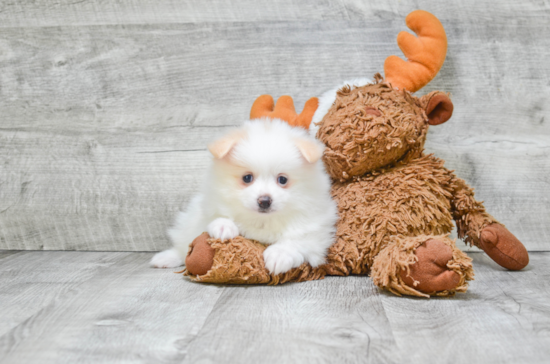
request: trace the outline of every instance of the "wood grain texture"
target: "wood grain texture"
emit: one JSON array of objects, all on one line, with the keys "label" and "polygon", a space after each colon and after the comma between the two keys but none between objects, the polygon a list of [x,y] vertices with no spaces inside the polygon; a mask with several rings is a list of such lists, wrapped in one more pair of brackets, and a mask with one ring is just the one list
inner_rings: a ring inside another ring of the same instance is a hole
[{"label": "wood grain texture", "polygon": [[281,0],[277,1],[261,0],[250,0],[234,1],[212,0],[207,2],[198,0],[185,1],[169,0],[150,1],[144,0],[120,0],[108,1],[100,0],[53,3],[47,0],[31,1],[5,2],[0,9],[0,27],[38,26],[128,24],[186,23],[207,22],[252,21],[300,21],[304,19],[349,19],[345,5],[340,1],[323,0],[319,1],[311,0]]},{"label": "wood grain texture", "polygon": [[340,277],[298,284],[292,284],[275,287],[268,286],[248,287],[227,286],[211,314],[189,348],[187,362],[194,363],[202,359],[212,363],[226,362],[231,363],[315,363],[319,362],[334,363],[402,363],[402,353],[399,353],[376,288],[367,277]]},{"label": "wood grain texture", "polygon": [[180,362],[186,355],[187,348],[207,318],[223,289],[215,286],[202,286],[194,284],[167,270],[155,270],[147,266],[151,253],[45,252],[38,254],[29,252],[12,257],[8,263],[0,266],[3,285],[0,315],[0,363],[117,362]]},{"label": "wood grain texture", "polygon": [[102,270],[121,260],[128,253],[99,253],[79,255],[77,259],[72,258],[70,253],[56,252],[49,252],[44,255],[37,255],[30,252],[20,252],[12,251],[13,254],[6,257],[4,252],[0,261],[0,275],[2,283],[2,289],[0,293],[0,298],[2,309],[2,318],[0,322],[0,335],[4,335],[17,326],[42,310],[54,301],[66,298],[77,290],[80,285],[92,278]]},{"label": "wood grain texture", "polygon": [[434,0],[425,0],[419,4],[413,1],[389,2],[382,2],[355,0],[280,0],[276,1],[258,0],[248,0],[232,1],[212,0],[207,2],[196,0],[179,1],[175,0],[160,0],[152,2],[145,0],[90,0],[55,2],[44,0],[23,0],[18,2],[0,1],[0,27],[27,27],[91,25],[180,23],[221,22],[299,21],[310,20],[349,20],[381,18],[402,20],[410,12],[419,8],[435,13],[443,20],[464,19],[474,19],[478,21],[515,20],[518,12],[531,11],[530,17],[544,17],[550,14],[546,3],[533,0],[518,2],[502,1],[497,8],[489,1],[466,0],[459,3],[449,4]]},{"label": "wood grain texture", "polygon": [[[293,94],[299,109],[308,98],[319,94],[346,79],[381,72],[384,59],[391,54],[400,54],[394,39],[399,31],[405,29],[404,16],[419,5],[415,2],[390,3],[357,1],[215,2],[179,2],[166,0],[157,2],[135,1],[54,3],[43,1],[1,3],[0,73],[0,249],[159,250],[170,246],[164,234],[178,208],[195,192],[209,158],[205,148],[207,142],[245,119],[253,100],[261,94]],[[550,216],[550,107],[547,101],[550,97],[550,25],[547,21],[550,5],[544,2],[500,2],[498,7],[488,1],[463,2],[450,4],[429,1],[420,5],[440,17],[448,33],[449,52],[441,73],[420,94],[438,89],[452,93],[456,113],[447,124],[431,128],[426,149],[445,159],[450,168],[476,188],[478,198],[484,200],[488,210],[522,240],[530,251],[548,250]]]},{"label": "wood grain texture", "polygon": [[529,268],[520,272],[506,272],[480,253],[471,253],[477,274],[468,292],[452,298],[420,299],[394,296],[378,290],[368,277],[328,277],[324,280],[271,287],[263,286],[225,286],[194,283],[171,271],[147,268],[151,253],[68,252],[19,252],[0,256],[0,276],[3,286],[0,292],[0,363],[144,363],[240,363],[244,362],[287,363],[544,363],[550,354],[550,291],[547,282],[550,277],[549,253],[532,253]]},{"label": "wood grain texture", "polygon": [[471,283],[468,293],[450,299],[428,300],[395,297],[384,293],[381,298],[397,344],[402,351],[409,353],[409,361],[415,363],[437,362],[454,363],[546,363],[550,354],[550,289],[546,282],[550,276],[549,253],[532,253],[530,265],[522,272],[507,271],[497,265],[483,253],[470,254],[474,258],[475,280]]}]

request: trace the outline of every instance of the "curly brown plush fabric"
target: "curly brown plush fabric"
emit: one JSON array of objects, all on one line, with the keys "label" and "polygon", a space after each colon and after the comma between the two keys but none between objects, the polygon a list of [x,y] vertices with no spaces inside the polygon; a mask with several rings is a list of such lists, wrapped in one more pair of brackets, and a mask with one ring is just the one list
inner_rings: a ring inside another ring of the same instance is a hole
[{"label": "curly brown plush fabric", "polygon": [[[275,284],[320,279],[327,275],[370,275],[377,286],[399,295],[410,295],[422,297],[451,295],[466,291],[468,283],[474,276],[471,261],[448,237],[455,223],[460,237],[467,243],[485,249],[496,262],[509,269],[522,269],[528,262],[528,254],[522,244],[502,225],[485,211],[483,204],[474,198],[473,189],[444,166],[444,161],[433,156],[424,154],[423,149],[429,125],[438,125],[448,120],[452,114],[452,102],[447,94],[436,91],[419,98],[406,91],[395,90],[377,74],[374,83],[359,87],[345,87],[339,91],[333,105],[320,123],[317,137],[327,145],[323,159],[327,170],[333,179],[332,196],[338,202],[339,218],[335,243],[329,249],[325,265],[315,268],[306,264],[278,276],[270,275],[263,262],[264,245],[239,237],[227,242],[207,240],[214,252],[213,264],[206,273],[192,278],[200,282]],[[194,260],[192,252],[188,259]]]},{"label": "curly brown plush fabric", "polygon": [[449,234],[453,227],[450,200],[453,180],[451,174],[443,166],[443,161],[429,155],[420,157],[406,164],[401,164],[390,169],[367,174],[350,182],[335,182],[333,186],[333,196],[338,202],[340,217],[337,227],[337,240],[344,240],[346,244],[354,245],[360,253],[350,268],[353,274],[359,273],[372,264],[373,260],[386,245],[391,237],[398,234],[406,236]]},{"label": "curly brown plush fabric", "polygon": [[426,137],[427,130],[426,115],[419,106],[419,101],[406,91],[396,91],[377,74],[375,78],[376,84],[353,88],[347,86],[338,91],[336,100],[333,107],[328,111],[321,124],[317,136],[328,147],[323,157],[324,162],[328,172],[334,179],[345,181],[388,165],[399,160],[405,155],[410,159],[420,154]]},{"label": "curly brown plush fabric", "polygon": [[[277,275],[270,274],[265,267],[263,256],[263,252],[267,246],[256,241],[250,240],[239,236],[226,242],[222,242],[218,239],[208,239],[207,242],[214,251],[213,261],[210,269],[206,274],[200,275],[194,275],[189,272],[189,267],[184,271],[184,275],[190,276],[191,279],[199,282],[243,284],[264,284],[273,285],[280,284],[292,281],[299,282],[310,280],[322,279],[326,275],[326,271],[321,268],[312,268],[309,264],[305,263],[299,267],[291,270],[283,274]],[[193,252],[191,249],[189,255]]]},{"label": "curly brown plush fabric", "polygon": [[[472,280],[474,275],[471,260],[467,255],[457,248],[455,242],[449,239],[447,235],[433,236],[422,235],[413,237],[406,237],[397,235],[391,237],[387,248],[375,258],[371,274],[374,283],[379,286],[387,289],[391,292],[398,295],[411,295],[423,297],[429,297],[429,295],[443,296],[452,295],[457,292],[465,292],[468,286],[467,281]],[[449,258],[444,263],[446,270],[457,274],[457,281],[453,283],[451,288],[426,293],[415,288],[422,282],[410,278],[411,284],[407,284],[405,277],[410,277],[411,270],[411,266],[418,262],[418,258],[415,253],[417,249],[427,242],[435,240],[441,242],[449,248]]]},{"label": "curly brown plush fabric", "polygon": [[376,285],[398,295],[428,296],[447,296],[466,291],[468,282],[474,278],[471,260],[447,237],[456,223],[459,238],[482,249],[496,262],[507,269],[520,270],[529,263],[528,253],[522,243],[486,211],[482,203],[475,200],[473,189],[444,166],[444,162],[432,155],[424,155],[423,150],[429,125],[441,125],[452,117],[453,105],[448,94],[436,90],[419,98],[407,91],[416,91],[435,77],[446,56],[447,43],[444,28],[437,18],[428,12],[417,10],[407,16],[406,23],[419,37],[403,32],[398,35],[398,43],[407,57],[407,62],[392,55],[385,62],[386,80],[376,73],[374,83],[359,87],[346,86],[338,91],[334,102],[320,123],[317,137],[327,146],[322,160],[333,181],[332,196],[338,202],[339,217],[335,242],[329,249],[325,264],[315,269],[306,264],[278,276],[270,275],[263,262],[264,245],[239,237],[226,243],[202,237],[199,244],[190,250],[186,274],[200,282],[275,284],[321,279],[326,275],[370,274]]}]

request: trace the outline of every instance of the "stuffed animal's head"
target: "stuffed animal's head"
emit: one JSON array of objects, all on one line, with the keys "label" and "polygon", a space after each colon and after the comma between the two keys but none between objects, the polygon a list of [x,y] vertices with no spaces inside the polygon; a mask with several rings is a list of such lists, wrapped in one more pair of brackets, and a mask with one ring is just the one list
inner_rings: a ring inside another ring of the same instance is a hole
[{"label": "stuffed animal's head", "polygon": [[435,16],[424,11],[415,11],[406,18],[407,25],[418,35],[418,39],[405,31],[398,35],[398,44],[409,60],[405,61],[395,56],[388,57],[385,63],[385,81],[379,74],[375,75],[374,83],[359,87],[346,86],[338,91],[334,103],[320,123],[317,137],[327,146],[323,157],[328,173],[335,179],[344,181],[393,165],[399,162],[404,162],[421,155],[429,125],[437,125],[445,122],[452,116],[453,105],[447,93],[436,91],[418,98],[412,94],[433,79],[441,67],[445,58],[447,45],[446,35],[440,22]]}]

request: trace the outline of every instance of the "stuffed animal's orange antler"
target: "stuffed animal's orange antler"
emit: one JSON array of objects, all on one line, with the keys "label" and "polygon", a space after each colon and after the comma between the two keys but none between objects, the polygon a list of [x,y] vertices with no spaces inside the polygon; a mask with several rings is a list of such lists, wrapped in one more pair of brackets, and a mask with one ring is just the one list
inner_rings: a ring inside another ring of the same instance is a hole
[{"label": "stuffed animal's orange antler", "polygon": [[289,125],[302,127],[308,129],[314,114],[318,106],[318,99],[315,97],[310,99],[305,103],[303,111],[299,114],[296,113],[294,106],[293,99],[289,96],[281,96],[277,101],[276,105],[274,105],[274,99],[269,95],[262,95],[256,99],[252,106],[250,113],[250,118],[255,119],[264,117],[273,118],[277,118],[286,121]]},{"label": "stuffed animal's orange antler", "polygon": [[446,56],[447,46],[447,40],[444,28],[440,22],[435,16],[428,12],[420,10],[416,10],[406,17],[406,25],[418,35],[418,38],[407,32],[400,32],[397,38],[397,42],[400,48],[409,61],[405,61],[396,56],[391,56],[386,59],[384,66],[385,74],[385,78],[394,88],[401,89],[406,89],[411,92],[415,92],[430,82],[438,72],[443,64]]}]

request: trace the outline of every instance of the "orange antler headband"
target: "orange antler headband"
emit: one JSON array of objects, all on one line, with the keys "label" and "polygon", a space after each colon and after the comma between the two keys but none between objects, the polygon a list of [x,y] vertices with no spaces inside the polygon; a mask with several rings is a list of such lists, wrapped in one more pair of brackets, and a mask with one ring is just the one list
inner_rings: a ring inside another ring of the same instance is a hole
[{"label": "orange antler headband", "polygon": [[447,46],[447,40],[444,28],[441,23],[435,16],[428,12],[420,10],[415,10],[406,17],[406,25],[418,35],[418,38],[407,32],[400,32],[397,38],[398,45],[408,60],[407,62],[396,56],[391,56],[386,59],[384,66],[385,76],[385,80],[391,84],[394,88],[401,89],[406,89],[411,92],[415,92],[423,87],[431,81],[439,71],[443,64],[446,56]]},{"label": "orange antler headband", "polygon": [[252,106],[250,113],[250,119],[255,119],[264,117],[273,118],[271,119],[277,118],[286,121],[289,125],[301,127],[308,129],[314,114],[318,106],[318,99],[315,97],[309,99],[305,104],[303,110],[300,114],[296,113],[293,100],[290,96],[280,96],[275,106],[273,98],[269,95],[262,95],[256,99]]}]

